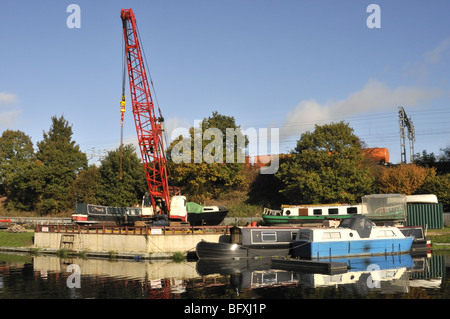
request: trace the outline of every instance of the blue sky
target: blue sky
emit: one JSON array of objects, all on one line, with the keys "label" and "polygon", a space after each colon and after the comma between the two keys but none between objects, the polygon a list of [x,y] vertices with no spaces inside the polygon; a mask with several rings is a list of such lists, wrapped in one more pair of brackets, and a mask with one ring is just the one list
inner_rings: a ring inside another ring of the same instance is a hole
[{"label": "blue sky", "polygon": [[[368,147],[387,147],[394,163],[400,162],[400,140],[398,120],[398,107],[403,106],[415,125],[416,140],[415,151],[438,152],[450,144],[450,71],[450,2],[446,0],[419,1],[349,0],[294,0],[272,1],[259,0],[77,1],[5,1],[1,2],[2,18],[0,22],[0,132],[6,129],[20,130],[31,136],[34,143],[42,140],[42,132],[49,130],[52,115],[63,115],[73,125],[74,139],[84,152],[90,153],[118,147],[120,139],[120,109],[122,54],[121,8],[132,8],[135,13],[160,108],[165,116],[167,128],[190,127],[216,110],[221,114],[233,116],[243,128],[265,128],[276,127],[280,129],[280,153],[293,149],[302,132],[313,129],[314,125],[346,120]],[[73,2],[81,7],[81,29],[71,29],[66,26],[67,6]],[[370,3],[378,4],[381,11],[381,28],[368,29],[366,21],[369,15],[366,10]],[[130,103],[128,102],[124,134],[126,142],[135,142],[136,136]]]}]

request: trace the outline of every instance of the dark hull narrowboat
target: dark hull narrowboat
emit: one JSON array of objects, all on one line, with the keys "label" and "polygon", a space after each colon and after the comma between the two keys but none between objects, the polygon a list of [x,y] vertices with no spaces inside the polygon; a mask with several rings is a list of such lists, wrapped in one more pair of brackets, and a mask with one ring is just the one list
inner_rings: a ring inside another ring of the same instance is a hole
[{"label": "dark hull narrowboat", "polygon": [[97,205],[93,205],[81,203],[77,203],[75,211],[72,215],[72,222],[79,225],[88,225],[111,226],[133,226],[136,221],[142,221],[142,216],[141,209],[132,207],[113,207]]},{"label": "dark hull narrowboat", "polygon": [[225,207],[211,206],[203,206],[196,203],[191,202],[187,202],[186,206],[187,216],[187,221],[193,226],[215,226],[220,224],[224,219],[228,213],[228,211]]},{"label": "dark hull narrowboat", "polygon": [[230,239],[226,242],[207,242],[203,241],[198,243],[196,247],[196,252],[199,259],[218,259],[241,258],[270,257],[268,256],[288,256],[290,253],[291,245],[298,231],[297,227],[286,227],[282,228],[272,227],[233,227],[230,231]]},{"label": "dark hull narrowboat", "polygon": [[193,226],[214,226],[219,225],[223,221],[226,216],[228,212],[228,210],[219,210],[217,211],[212,212],[194,213],[189,213],[188,211],[188,222]]},{"label": "dark hull narrowboat", "polygon": [[72,215],[72,223],[80,225],[119,226],[135,226],[137,222],[142,222],[156,226],[169,226],[171,221],[186,221],[192,226],[214,226],[218,225],[223,221],[229,211],[223,207],[211,206],[203,206],[193,203],[187,202],[183,208],[183,213],[179,216],[173,215],[169,216],[165,214],[153,214],[152,209],[143,200],[143,208],[137,207],[116,207],[96,205],[81,203],[77,203],[75,211]]}]

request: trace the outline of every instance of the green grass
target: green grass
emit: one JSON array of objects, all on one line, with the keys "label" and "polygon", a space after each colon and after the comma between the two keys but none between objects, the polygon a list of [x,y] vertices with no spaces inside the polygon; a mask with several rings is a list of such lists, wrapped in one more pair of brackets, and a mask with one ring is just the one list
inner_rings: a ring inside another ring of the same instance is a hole
[{"label": "green grass", "polygon": [[431,239],[432,247],[433,250],[450,250],[450,245],[438,245],[441,244],[450,244],[450,227],[445,227],[442,229],[433,229],[428,231],[427,236],[427,237]]},{"label": "green grass", "polygon": [[3,247],[25,247],[30,246],[33,244],[34,232],[12,233],[5,231],[0,231],[0,246]]}]

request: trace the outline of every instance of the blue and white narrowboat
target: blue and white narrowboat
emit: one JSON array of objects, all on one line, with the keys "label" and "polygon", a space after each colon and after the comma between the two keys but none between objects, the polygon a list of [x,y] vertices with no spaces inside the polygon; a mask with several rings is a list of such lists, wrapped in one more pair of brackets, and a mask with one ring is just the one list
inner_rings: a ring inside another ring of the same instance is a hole
[{"label": "blue and white narrowboat", "polygon": [[408,252],[411,248],[414,236],[405,236],[397,227],[389,226],[377,226],[371,221],[361,215],[356,215],[351,218],[343,220],[338,228],[308,228],[300,229],[293,244],[292,251],[293,256],[303,258],[314,259],[364,255],[370,255],[393,254]]}]

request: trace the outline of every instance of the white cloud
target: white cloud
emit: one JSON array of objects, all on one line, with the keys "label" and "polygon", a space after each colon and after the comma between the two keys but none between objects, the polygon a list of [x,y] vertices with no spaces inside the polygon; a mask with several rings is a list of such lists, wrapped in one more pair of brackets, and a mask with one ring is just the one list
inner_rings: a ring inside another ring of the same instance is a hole
[{"label": "white cloud", "polygon": [[367,84],[362,89],[351,94],[345,100],[326,102],[328,103],[320,104],[314,99],[302,101],[292,110],[287,115],[285,121],[280,130],[280,137],[282,140],[292,137],[297,137],[302,133],[308,130],[312,130],[315,124],[318,124],[342,120],[363,113],[401,106],[406,106],[410,107],[425,104],[442,93],[438,90],[415,87],[398,87],[394,89],[389,88],[386,84],[375,80],[369,80]]},{"label": "white cloud", "polygon": [[424,54],[424,61],[428,63],[438,63],[442,61],[443,60],[443,56],[450,47],[450,37],[445,39],[434,49],[429,51]]},{"label": "white cloud", "polygon": [[11,111],[5,111],[1,112],[0,110],[0,127],[11,127],[16,123],[17,119],[21,114],[22,112],[19,110],[13,110]]},{"label": "white cloud", "polygon": [[8,105],[17,103],[17,98],[15,94],[0,92],[0,106]]},{"label": "white cloud", "polygon": [[11,127],[15,124],[22,111],[11,106],[18,102],[17,96],[15,94],[0,92],[0,127]]},{"label": "white cloud", "polygon": [[429,74],[432,70],[432,66],[444,63],[447,58],[448,60],[448,54],[450,51],[450,37],[448,37],[441,41],[441,42],[437,47],[424,53],[420,60],[414,62],[410,62],[406,63],[405,67],[406,71],[405,71],[404,75],[408,77],[412,77],[418,80],[423,82],[427,79]]}]

